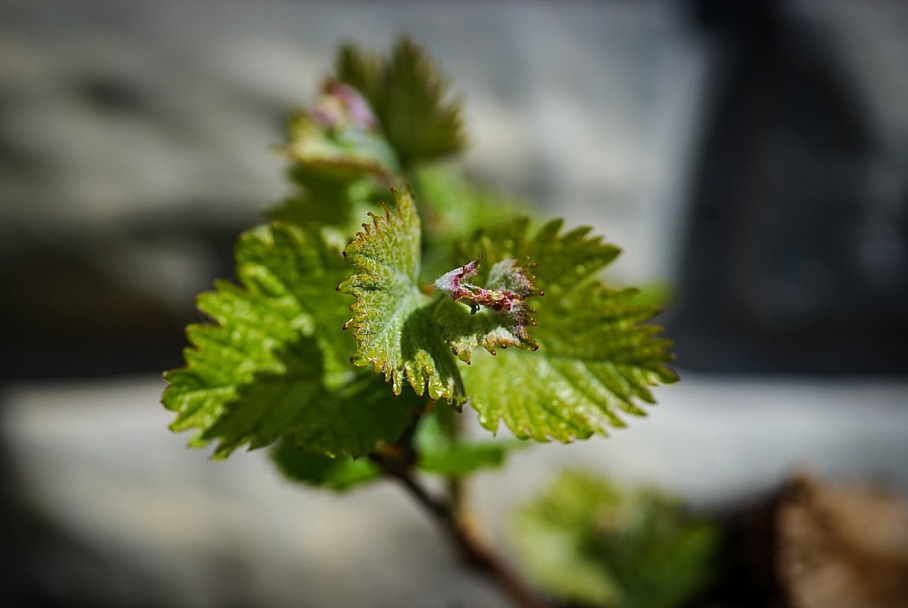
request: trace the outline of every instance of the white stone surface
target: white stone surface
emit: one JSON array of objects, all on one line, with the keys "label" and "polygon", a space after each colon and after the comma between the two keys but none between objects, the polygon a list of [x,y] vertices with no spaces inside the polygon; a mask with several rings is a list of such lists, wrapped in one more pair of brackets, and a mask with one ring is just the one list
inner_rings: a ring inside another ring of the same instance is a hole
[{"label": "white stone surface", "polygon": [[[667,277],[677,231],[664,229],[666,215],[677,217],[686,146],[693,128],[706,67],[703,48],[675,2],[647,0],[634,3],[544,2],[434,2],[224,1],[216,3],[176,0],[154,2],[7,0],[0,16],[4,61],[0,63],[0,85],[5,103],[0,125],[13,151],[42,165],[42,180],[22,171],[0,182],[0,199],[18,203],[1,209],[8,245],[26,234],[70,234],[79,229],[112,241],[129,221],[147,212],[254,219],[254,211],[277,201],[285,191],[282,161],[267,149],[282,140],[282,121],[290,109],[309,102],[330,68],[337,45],[352,40],[370,49],[385,50],[401,33],[409,33],[435,57],[465,103],[471,147],[466,163],[473,174],[505,191],[522,194],[572,224],[592,224],[614,242],[632,243],[614,271],[624,279]],[[98,103],[99,88],[116,98]]]},{"label": "white stone surface", "polygon": [[[438,531],[398,488],[386,483],[339,496],[290,485],[281,480],[261,452],[235,454],[225,461],[212,461],[205,452],[185,448],[186,436],[173,435],[165,429],[171,417],[158,403],[162,384],[156,378],[128,378],[55,384],[20,384],[3,392],[2,444],[7,446],[22,484],[20,496],[102,558],[123,579],[121,596],[157,594],[174,605],[212,607],[234,602],[245,605],[334,607],[437,606],[505,606],[495,591],[456,564]],[[578,466],[601,472],[625,484],[650,484],[678,493],[696,506],[716,508],[777,489],[794,470],[807,466],[825,476],[882,480],[908,492],[908,381],[856,381],[794,378],[730,379],[687,374],[680,384],[658,390],[659,403],[648,418],[628,420],[630,428],[613,432],[612,437],[567,445],[540,445],[514,454],[505,469],[481,474],[471,489],[477,510],[494,539],[507,548],[509,513],[540,490],[560,468]],[[69,592],[87,592],[100,574],[91,570]]]}]

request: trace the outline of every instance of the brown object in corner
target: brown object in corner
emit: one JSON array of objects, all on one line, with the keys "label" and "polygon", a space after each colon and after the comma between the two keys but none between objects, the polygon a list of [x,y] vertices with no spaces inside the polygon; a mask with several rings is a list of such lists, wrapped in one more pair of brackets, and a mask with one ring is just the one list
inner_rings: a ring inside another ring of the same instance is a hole
[{"label": "brown object in corner", "polygon": [[789,490],[780,502],[776,517],[778,539],[776,561],[778,575],[792,608],[908,608],[908,505],[888,489],[854,483],[829,483],[820,481],[808,474],[801,474],[794,479]]}]

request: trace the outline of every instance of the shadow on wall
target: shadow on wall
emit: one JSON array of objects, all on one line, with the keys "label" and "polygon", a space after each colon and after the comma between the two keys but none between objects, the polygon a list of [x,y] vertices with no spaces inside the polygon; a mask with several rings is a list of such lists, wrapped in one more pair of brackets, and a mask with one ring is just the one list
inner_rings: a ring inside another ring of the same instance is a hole
[{"label": "shadow on wall", "polygon": [[[678,301],[668,319],[669,333],[676,341],[680,366],[722,372],[906,373],[908,363],[908,223],[908,158],[905,147],[891,146],[854,71],[849,71],[827,37],[820,36],[812,23],[798,19],[779,2],[722,3],[707,0],[697,3],[704,32],[715,39],[724,64],[699,154],[700,159],[690,206],[691,214]],[[894,76],[881,69],[872,73],[880,79]]]}]

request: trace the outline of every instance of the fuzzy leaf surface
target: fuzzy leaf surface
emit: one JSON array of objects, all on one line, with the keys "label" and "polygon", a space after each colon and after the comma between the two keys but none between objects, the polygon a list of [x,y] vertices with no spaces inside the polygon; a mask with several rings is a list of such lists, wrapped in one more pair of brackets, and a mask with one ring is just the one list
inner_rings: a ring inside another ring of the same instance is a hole
[{"label": "fuzzy leaf surface", "polygon": [[385,216],[372,215],[372,224],[363,224],[364,230],[345,248],[344,255],[356,269],[355,273],[337,288],[357,298],[350,306],[353,315],[344,326],[352,330],[359,346],[352,361],[359,366],[371,365],[391,382],[394,395],[400,395],[406,383],[410,383],[419,396],[427,390],[432,399],[445,399],[456,402],[463,398],[462,380],[450,349],[445,347],[433,317],[431,300],[418,289],[420,260],[421,230],[419,218],[410,193],[406,191],[394,191],[395,209],[386,208]]},{"label": "fuzzy leaf surface", "polygon": [[481,346],[494,355],[497,348],[515,347],[535,351],[539,346],[529,334],[529,328],[536,324],[532,316],[535,311],[526,301],[527,297],[541,295],[534,287],[527,263],[522,265],[510,257],[496,263],[488,273],[486,287],[481,287],[468,282],[478,272],[479,260],[474,260],[466,265],[448,272],[435,281],[434,288],[449,296],[441,300],[436,307],[435,315],[443,329],[443,334],[455,354],[462,360],[469,363],[473,349]]},{"label": "fuzzy leaf surface", "polygon": [[611,288],[599,281],[596,274],[616,257],[620,251],[582,228],[562,233],[560,221],[551,221],[531,234],[527,221],[520,220],[478,235],[463,246],[463,255],[480,255],[491,264],[509,258],[534,260],[535,284],[546,296],[534,299],[536,326],[530,332],[539,345],[537,352],[508,349],[476,360],[462,372],[472,405],[478,412],[481,425],[495,432],[501,421],[519,438],[566,441],[607,433],[607,428],[626,426],[620,414],[646,415],[637,402],[654,403],[651,386],[676,380],[676,374],[666,365],[672,359],[670,342],[659,337],[660,328],[642,323],[657,313],[656,307],[633,304],[634,290]]}]

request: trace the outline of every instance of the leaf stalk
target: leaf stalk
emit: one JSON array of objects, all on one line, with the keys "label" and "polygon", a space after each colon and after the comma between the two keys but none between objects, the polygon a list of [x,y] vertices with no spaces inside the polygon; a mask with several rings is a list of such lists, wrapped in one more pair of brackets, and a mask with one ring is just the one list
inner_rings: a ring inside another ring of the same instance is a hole
[{"label": "leaf stalk", "polygon": [[[464,564],[490,578],[517,608],[548,608],[548,604],[538,594],[492,547],[479,532],[472,519],[465,515],[459,496],[438,497],[430,493],[413,474],[412,467],[414,451],[409,439],[395,444],[394,456],[386,452],[377,452],[370,455],[370,459],[378,465],[387,476],[397,481],[414,500],[430,514],[435,522],[442,528]],[[463,489],[457,483],[457,494]],[[403,456],[403,461],[397,456]]]}]

